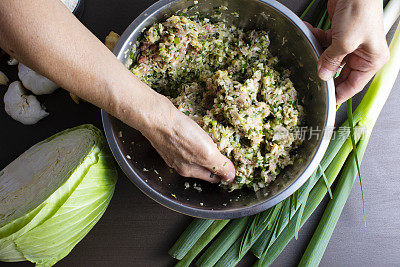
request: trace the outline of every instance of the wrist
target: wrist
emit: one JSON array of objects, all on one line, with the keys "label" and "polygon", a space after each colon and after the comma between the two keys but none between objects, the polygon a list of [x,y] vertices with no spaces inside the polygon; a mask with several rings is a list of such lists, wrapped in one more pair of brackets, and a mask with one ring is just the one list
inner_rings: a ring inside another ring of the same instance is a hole
[{"label": "wrist", "polygon": [[114,88],[109,91],[117,93],[113,93],[112,98],[109,102],[111,103],[111,114],[130,126],[141,132],[145,136],[161,128],[171,119],[172,115],[176,109],[170,101],[164,96],[153,90],[134,76],[129,71],[129,81],[124,83],[124,85],[116,85],[116,83],[112,83]]},{"label": "wrist", "polygon": [[170,133],[172,128],[175,124],[174,120],[175,120],[178,114],[175,113],[179,112],[168,98],[152,90],[153,95],[147,99],[150,100],[143,109],[141,115],[141,123],[136,129],[140,131],[144,136],[149,137],[155,133]]}]

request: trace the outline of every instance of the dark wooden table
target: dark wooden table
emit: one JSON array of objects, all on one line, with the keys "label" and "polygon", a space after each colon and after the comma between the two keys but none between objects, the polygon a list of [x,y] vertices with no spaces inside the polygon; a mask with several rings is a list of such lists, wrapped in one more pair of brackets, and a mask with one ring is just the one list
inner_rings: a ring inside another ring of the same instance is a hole
[{"label": "dark wooden table", "polygon": [[[360,189],[356,184],[346,205],[321,263],[322,266],[400,266],[400,173],[399,155],[400,127],[400,83],[399,78],[372,134],[362,166],[363,182],[365,197],[367,227],[364,227]],[[58,266],[169,266],[175,262],[166,252],[192,219],[174,212],[157,204],[142,193],[119,170],[119,178],[114,196],[108,209],[99,222],[65,259],[59,262]],[[62,130],[85,123],[91,123],[102,129],[99,109],[87,103],[75,104],[66,91],[59,89],[54,94],[39,97],[51,115],[34,126],[25,126],[11,119],[4,111],[4,103],[0,100],[0,170],[32,145]],[[120,33],[146,8],[155,1],[127,0],[85,0],[85,11],[81,21],[102,41],[111,29]],[[292,240],[273,265],[279,266],[289,266],[296,265],[305,249],[319,220],[327,200],[326,198],[302,229],[298,240]],[[308,1],[291,0],[280,1],[299,15]],[[1,63],[0,70],[6,72],[12,82],[17,79],[16,67],[11,67]],[[252,256],[246,256],[241,265],[248,266],[255,260]],[[344,120],[345,115],[343,108],[338,112],[338,124]],[[6,87],[0,86],[0,97],[3,98]],[[28,266],[28,263],[18,263],[13,266]],[[393,29],[387,37],[391,38],[394,33]],[[360,101],[360,96],[355,99],[356,104]]]}]

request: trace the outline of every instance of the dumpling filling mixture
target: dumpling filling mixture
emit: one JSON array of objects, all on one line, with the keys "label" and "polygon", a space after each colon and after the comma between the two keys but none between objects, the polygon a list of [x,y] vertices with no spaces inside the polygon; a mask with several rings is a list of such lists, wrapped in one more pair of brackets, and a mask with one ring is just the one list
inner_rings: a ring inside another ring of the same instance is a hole
[{"label": "dumpling filling mixture", "polygon": [[138,51],[131,51],[129,66],[130,71],[155,90],[169,97],[178,109],[197,122],[212,138],[222,153],[232,160],[236,168],[236,178],[234,183],[223,186],[231,190],[238,189],[244,186],[258,190],[274,180],[281,170],[289,164],[293,164],[294,156],[291,151],[300,145],[301,141],[295,138],[296,127],[300,125],[303,109],[299,103],[297,93],[289,77],[289,70],[279,72],[273,68],[279,60],[268,51],[270,42],[267,32],[258,30],[245,31],[232,25],[228,26],[222,22],[212,22],[206,18],[198,18],[174,15],[161,23],[156,23],[145,32],[138,44]]}]

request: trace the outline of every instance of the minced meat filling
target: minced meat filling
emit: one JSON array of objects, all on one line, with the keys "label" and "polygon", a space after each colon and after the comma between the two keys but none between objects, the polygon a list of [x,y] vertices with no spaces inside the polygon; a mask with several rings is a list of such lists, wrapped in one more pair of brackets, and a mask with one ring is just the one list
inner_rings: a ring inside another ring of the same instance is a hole
[{"label": "minced meat filling", "polygon": [[221,22],[212,23],[207,18],[199,19],[182,16],[172,16],[163,22],[155,24],[147,30],[138,45],[138,53],[131,51],[132,63],[129,70],[155,90],[169,97],[176,107],[198,123],[212,138],[222,153],[231,159],[237,169],[235,183],[224,186],[232,190],[246,186],[257,190],[271,182],[286,165],[293,164],[293,157],[290,152],[301,143],[295,139],[294,133],[301,120],[303,107],[299,104],[297,93],[289,77],[289,71],[277,72],[274,68],[278,60],[269,51],[269,38],[267,32],[257,30],[245,31],[234,26],[229,26]]}]

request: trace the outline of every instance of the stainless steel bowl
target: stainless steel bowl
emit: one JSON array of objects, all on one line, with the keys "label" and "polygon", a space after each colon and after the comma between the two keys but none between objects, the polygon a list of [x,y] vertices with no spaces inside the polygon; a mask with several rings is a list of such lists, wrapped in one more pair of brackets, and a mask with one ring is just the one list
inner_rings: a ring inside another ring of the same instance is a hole
[{"label": "stainless steel bowl", "polygon": [[[310,31],[298,17],[283,5],[273,0],[199,0],[199,3],[190,9],[189,13],[200,12],[211,16],[214,8],[222,5],[229,8],[221,14],[228,22],[247,29],[263,29],[269,32],[271,43],[271,52],[278,57],[281,65],[291,71],[291,78],[305,105],[307,133],[312,133],[298,150],[298,157],[293,165],[284,169],[274,182],[267,187],[256,192],[247,189],[239,190],[229,193],[217,185],[179,176],[176,172],[171,172],[161,158],[141,134],[103,111],[102,116],[105,133],[114,156],[127,176],[147,195],[164,206],[179,212],[196,217],[219,219],[235,218],[255,214],[273,206],[288,197],[301,187],[316,168],[326,151],[335,117],[335,93],[333,81],[323,82],[318,79],[316,71],[317,60],[321,52],[319,45]],[[193,1],[183,0],[161,0],[144,11],[124,32],[114,50],[115,54],[121,62],[125,64],[129,55],[126,51],[130,49],[142,32],[152,24],[193,5]],[[194,183],[201,188],[201,192],[192,187]],[[190,182],[190,188],[185,189],[184,182]],[[239,17],[232,16],[232,12],[237,12]]]}]

